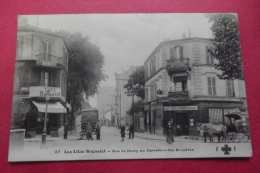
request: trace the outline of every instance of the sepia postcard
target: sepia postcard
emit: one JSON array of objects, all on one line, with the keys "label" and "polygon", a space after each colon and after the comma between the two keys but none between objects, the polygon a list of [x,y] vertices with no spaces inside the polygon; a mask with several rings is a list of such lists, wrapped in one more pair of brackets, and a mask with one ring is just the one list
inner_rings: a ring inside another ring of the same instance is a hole
[{"label": "sepia postcard", "polygon": [[86,160],[155,159],[182,158],[206,158],[251,157],[252,153],[246,92],[241,51],[237,14],[229,13],[171,13],[163,14],[88,14],[44,15],[18,15],[14,84],[8,162],[43,161]]}]

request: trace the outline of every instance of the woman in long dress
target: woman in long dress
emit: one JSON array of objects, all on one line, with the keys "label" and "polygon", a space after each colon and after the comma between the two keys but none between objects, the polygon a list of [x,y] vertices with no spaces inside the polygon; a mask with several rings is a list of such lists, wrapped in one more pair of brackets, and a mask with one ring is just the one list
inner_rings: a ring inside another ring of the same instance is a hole
[{"label": "woman in long dress", "polygon": [[174,142],[173,135],[173,127],[170,120],[169,122],[168,120],[168,123],[166,127],[166,141],[168,144],[172,144],[173,140]]}]

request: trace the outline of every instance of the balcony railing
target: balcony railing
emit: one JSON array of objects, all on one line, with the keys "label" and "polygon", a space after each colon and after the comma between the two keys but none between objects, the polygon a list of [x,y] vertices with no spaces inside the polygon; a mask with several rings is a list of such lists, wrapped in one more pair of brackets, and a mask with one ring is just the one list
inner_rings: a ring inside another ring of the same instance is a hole
[{"label": "balcony railing", "polygon": [[178,101],[185,100],[189,100],[189,92],[187,91],[177,91],[175,92],[168,92],[168,96],[169,100]]},{"label": "balcony railing", "polygon": [[36,65],[44,66],[49,67],[61,69],[63,68],[62,57],[59,57],[47,54],[40,54],[36,55]]},{"label": "balcony railing", "polygon": [[172,72],[177,71],[187,70],[190,69],[189,60],[189,58],[182,58],[178,59],[173,59],[167,60],[167,70]]}]

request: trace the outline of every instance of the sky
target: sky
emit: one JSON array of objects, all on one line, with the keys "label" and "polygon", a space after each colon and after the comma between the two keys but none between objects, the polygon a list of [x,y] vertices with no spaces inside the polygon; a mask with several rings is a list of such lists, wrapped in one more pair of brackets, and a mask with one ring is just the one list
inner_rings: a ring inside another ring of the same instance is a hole
[{"label": "sky", "polygon": [[[152,52],[160,43],[166,39],[173,40],[182,38],[184,32],[188,38],[190,29],[190,36],[193,37],[212,38],[212,33],[210,29],[212,23],[210,23],[203,13],[162,13],[152,14],[144,13],[142,14],[88,14],[44,15],[27,15],[28,23],[39,27],[49,29],[53,31],[63,30],[71,32],[81,32],[84,36],[88,36],[90,38],[90,42],[98,46],[105,59],[105,63],[103,68],[104,72],[108,77],[106,81],[102,81],[100,86],[111,86],[115,87],[116,83],[114,73],[121,73],[127,70],[131,66],[139,66],[144,64],[144,62]],[[89,99],[90,106],[96,107],[97,103],[96,96]]]}]

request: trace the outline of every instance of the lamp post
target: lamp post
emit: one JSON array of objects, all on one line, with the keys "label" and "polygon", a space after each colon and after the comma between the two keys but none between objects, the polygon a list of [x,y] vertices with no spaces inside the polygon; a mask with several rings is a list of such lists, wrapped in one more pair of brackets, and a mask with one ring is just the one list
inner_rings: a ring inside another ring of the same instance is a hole
[{"label": "lamp post", "polygon": [[42,138],[41,148],[47,148],[46,145],[47,128],[46,127],[47,121],[47,117],[48,103],[51,96],[50,92],[49,91],[48,89],[45,94],[46,104],[45,114],[44,119],[44,125],[43,129]]}]

